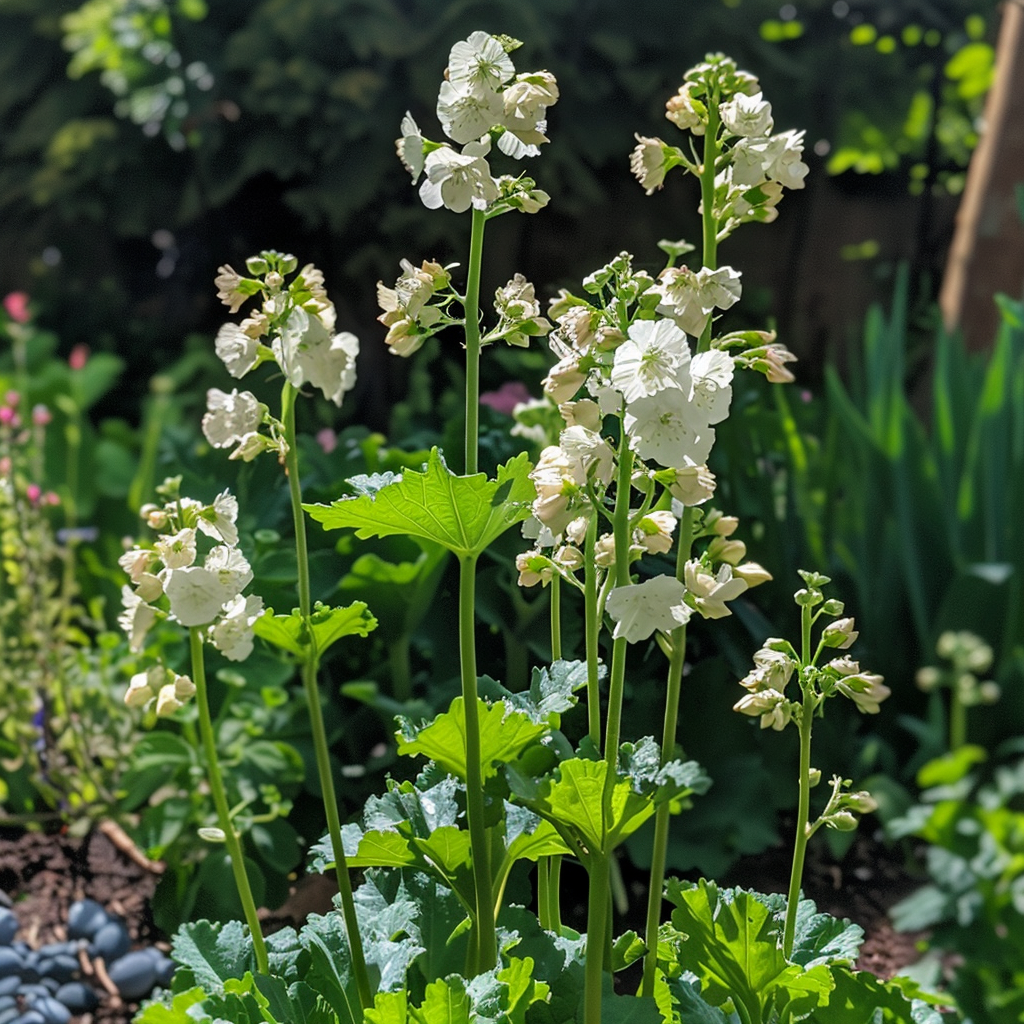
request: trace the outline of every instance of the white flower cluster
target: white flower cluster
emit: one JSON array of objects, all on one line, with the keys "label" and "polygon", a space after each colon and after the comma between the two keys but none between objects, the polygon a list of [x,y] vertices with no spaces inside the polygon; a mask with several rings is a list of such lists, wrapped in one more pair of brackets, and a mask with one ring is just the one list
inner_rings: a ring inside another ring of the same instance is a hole
[{"label": "white flower cluster", "polygon": [[[296,257],[267,250],[245,261],[249,277],[244,277],[229,266],[222,266],[215,281],[221,301],[235,314],[250,298],[258,297],[261,305],[239,323],[226,323],[219,329],[215,342],[216,352],[233,378],[240,379],[265,361],[275,360],[289,382],[298,389],[306,383],[318,389],[339,407],[345,394],[355,385],[355,363],[359,348],[358,338],[348,332],[335,333],[336,312],[333,303],[327,298],[322,272],[309,263],[296,273]],[[282,439],[272,431],[270,437],[260,436],[255,429],[264,418],[265,406],[257,416],[255,398],[247,392],[233,392],[229,404],[221,391],[211,391],[208,417],[211,427],[210,443],[222,448],[238,442],[239,446],[231,457],[249,460],[263,450],[281,450]],[[257,426],[245,431],[230,428],[232,417]],[[240,440],[223,440],[226,431]]]},{"label": "white flower cluster", "polygon": [[[118,621],[129,637],[130,650],[141,652],[148,630],[158,619],[167,618],[186,627],[202,627],[203,637],[231,661],[247,659],[253,648],[253,624],[263,611],[261,597],[241,594],[253,577],[249,564],[237,546],[237,500],[225,490],[208,505],[189,498],[175,497],[163,506],[147,505],[142,510],[143,519],[159,533],[152,547],[134,546],[119,558],[119,564],[132,581],[121,589],[124,609]],[[161,678],[157,669],[134,677],[125,698],[131,706],[140,706],[153,696],[158,696],[158,713],[173,711],[172,696],[181,704],[189,695],[190,682],[181,677]],[[169,480],[171,490],[177,484]]]},{"label": "white flower cluster", "polygon": [[508,52],[519,44],[477,30],[464,41],[455,44],[450,52],[448,68],[438,96],[437,115],[445,134],[462,149],[425,140],[410,113],[405,116],[396,145],[399,156],[415,184],[424,175],[419,196],[429,209],[444,207],[459,213],[471,208],[488,209],[501,202],[524,212],[533,212],[548,202],[547,194],[533,188],[532,182],[493,178],[487,158],[495,140],[500,151],[515,159],[537,155],[546,138],[546,110],[559,99],[556,78],[546,71],[517,74]]},{"label": "white flower cluster", "polygon": [[[803,189],[808,167],[802,160],[804,132],[787,131],[771,135],[774,124],[770,104],[763,96],[756,78],[740,69],[728,58],[716,55],[688,72],[681,88],[666,104],[666,117],[681,129],[703,137],[711,127],[715,134],[710,143],[717,152],[714,205],[719,240],[729,235],[739,224],[753,220],[767,223],[775,219],[784,188]],[[648,194],[662,187],[666,173],[676,166],[683,166],[698,174],[699,168],[684,151],[657,138],[637,135],[637,144],[631,156],[631,170]]]}]

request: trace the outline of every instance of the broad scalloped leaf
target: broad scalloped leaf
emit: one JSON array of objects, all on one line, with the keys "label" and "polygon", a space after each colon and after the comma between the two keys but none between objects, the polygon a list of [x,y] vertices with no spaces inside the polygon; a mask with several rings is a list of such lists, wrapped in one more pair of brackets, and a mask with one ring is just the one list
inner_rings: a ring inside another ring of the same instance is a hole
[{"label": "broad scalloped leaf", "polygon": [[529,505],[535,497],[535,489],[528,475],[531,465],[524,452],[498,468],[495,481],[485,475],[457,476],[448,469],[438,449],[433,448],[423,471],[408,470],[397,480],[369,495],[341,499],[329,505],[311,504],[302,507],[326,529],[353,528],[360,539],[401,534],[434,541],[461,557],[476,556],[506,530],[529,515]]},{"label": "broad scalloped leaf", "polygon": [[677,947],[680,967],[694,973],[700,982],[702,999],[716,1007],[731,999],[743,1005],[749,1020],[768,1019],[768,1011],[776,1012],[781,1020],[798,1020],[826,1002],[833,985],[830,970],[823,964],[808,971],[787,962],[780,947],[778,921],[770,908],[751,893],[741,889],[719,891],[717,886],[702,879],[696,886],[672,880],[666,888],[666,897],[676,906],[671,915],[672,926],[687,937]]},{"label": "broad scalloped leaf", "polygon": [[[438,715],[430,724],[420,727],[400,717],[397,735],[399,754],[421,755],[433,760],[448,772],[464,782],[466,778],[466,728],[464,699],[460,696],[453,700],[448,711]],[[511,710],[503,700],[490,705],[478,698],[479,715],[480,757],[484,781],[498,773],[496,765],[513,761],[528,747],[539,740],[548,730],[547,725],[532,722],[527,713]]]},{"label": "broad scalloped leaf", "polygon": [[172,940],[172,957],[191,972],[196,984],[211,994],[223,995],[225,981],[242,977],[246,972],[256,970],[256,960],[250,937],[240,921],[232,921],[222,924],[202,920],[182,926]]},{"label": "broad scalloped leaf", "polygon": [[[356,635],[364,637],[377,626],[377,621],[363,602],[356,602],[344,607],[326,607],[318,603],[310,617],[310,624],[318,658],[322,656],[327,649],[343,637]],[[288,615],[276,615],[269,607],[253,625],[255,635],[278,647],[288,651],[302,660],[308,658],[311,649],[309,636],[302,618],[297,610]]]},{"label": "broad scalloped leaf", "polygon": [[822,963],[831,965],[850,964],[855,963],[864,935],[862,928],[846,919],[837,918],[829,914],[817,912],[815,903],[811,900],[803,900],[798,904],[795,926],[794,943],[790,961],[807,969]]}]

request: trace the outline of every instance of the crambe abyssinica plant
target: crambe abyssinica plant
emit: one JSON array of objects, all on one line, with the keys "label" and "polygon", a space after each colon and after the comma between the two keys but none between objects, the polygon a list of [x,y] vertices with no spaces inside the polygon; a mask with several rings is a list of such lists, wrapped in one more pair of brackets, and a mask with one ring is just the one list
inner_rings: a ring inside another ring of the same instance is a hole
[{"label": "crambe abyssinica plant", "polygon": [[[909,981],[883,982],[853,968],[860,929],[818,913],[798,892],[807,838],[820,826],[850,828],[873,801],[837,778],[823,812],[810,822],[810,725],[830,695],[843,694],[871,713],[889,691],[847,655],[818,665],[826,648],[848,649],[857,634],[838,601],[824,599],[825,577],[804,573],[801,642],[767,640],[736,708],[777,729],[796,722],[801,744],[799,831],[789,898],[664,879],[668,821],[711,785],[700,764],[682,759],[676,737],[689,621],[729,617],[731,604],[771,576],[747,554],[738,519],[710,506],[717,484],[708,464],[717,425],[728,417],[735,372],[754,368],[776,383],[791,380],[791,355],[769,331],[720,329],[719,318],[742,298],[740,272],[718,263],[718,245],[745,221],[771,221],[785,189],[803,186],[802,135],[776,133],[756,79],[720,55],[697,66],[668,104],[668,118],[693,136],[685,149],[641,136],[631,165],[649,192],[677,165],[699,179],[703,225],[700,255],[686,242],[662,242],[668,262],[656,277],[623,252],[582,281],[581,295],[562,291],[543,317],[533,286],[518,274],[496,293],[491,324],[479,308],[484,225],[496,215],[540,210],[548,199],[524,174],[493,175],[490,161],[534,156],[546,138],[545,112],[559,96],[552,74],[515,72],[516,41],[478,31],[452,48],[436,110],[448,143],[431,142],[407,114],[397,150],[426,206],[471,214],[465,291],[456,284],[456,264],[404,261],[397,284],[377,288],[389,349],[405,357],[441,331],[461,342],[467,355],[465,473],[455,473],[435,448],[422,469],[352,478],[349,496],[303,508],[327,529],[351,528],[359,539],[404,535],[437,543],[458,559],[459,695],[431,721],[398,717],[398,754],[424,760],[421,773],[368,800],[360,819],[330,831],[313,849],[315,867],[365,870],[340,930],[333,915],[311,918],[298,934],[278,933],[271,973],[250,957],[239,932],[195,925],[174,948],[184,966],[171,1006],[178,1014],[215,1013],[218,1018],[382,1024],[527,1020],[590,1024],[613,1020],[760,1024],[807,1019],[938,1021]],[[349,373],[330,325],[316,326],[318,301],[291,258],[265,252],[249,265],[250,278],[222,272],[222,297],[234,310],[259,293],[263,311],[220,334],[219,351],[236,377],[273,356],[294,388],[309,382],[337,402]],[[516,523],[531,544],[515,561],[522,587],[551,587],[552,665],[535,668],[529,688],[519,693],[477,673],[475,576],[480,555]],[[523,452],[497,468],[494,479],[476,471],[481,348],[499,340],[518,346],[545,334],[556,361],[544,383],[541,423],[560,419],[534,466]],[[276,420],[250,394],[211,392],[206,435],[241,459],[266,448],[284,455],[297,508],[298,476],[286,389],[285,414]],[[645,934],[615,935],[609,902],[618,846],[652,820],[656,845]],[[668,658],[663,737],[623,738],[621,715],[630,644],[661,648]],[[567,856],[581,864],[588,878],[586,934],[562,922],[561,864]],[[507,899],[508,880],[521,860],[536,863],[535,914]],[[574,602],[585,623],[582,658],[567,659],[560,628]],[[315,634],[317,613],[299,609],[297,634],[258,618],[255,633],[271,640]],[[639,994],[616,994],[611,974],[644,959]],[[576,746],[560,726],[585,694],[586,731]],[[342,385],[319,370],[333,352]],[[811,629],[822,614],[832,617],[812,649]],[[663,899],[672,903],[671,921],[662,923]],[[785,696],[795,677],[800,697]]]}]

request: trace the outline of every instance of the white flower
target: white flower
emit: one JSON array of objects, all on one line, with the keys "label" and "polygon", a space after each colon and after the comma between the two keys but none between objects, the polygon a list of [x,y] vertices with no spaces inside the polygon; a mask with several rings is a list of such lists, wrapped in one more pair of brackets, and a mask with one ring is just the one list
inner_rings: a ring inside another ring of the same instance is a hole
[{"label": "white flower", "polygon": [[754,562],[745,562],[734,567],[733,572],[733,576],[744,580],[747,584],[749,589],[773,579],[773,576],[762,566],[758,563]]},{"label": "white flower", "polygon": [[746,694],[734,705],[733,710],[752,717],[761,715],[761,729],[770,728],[780,732],[792,718],[793,706],[782,693],[772,689],[768,689]]},{"label": "white flower", "polygon": [[212,505],[203,507],[198,510],[197,527],[207,536],[222,540],[226,545],[236,545],[238,538],[236,523],[238,512],[238,501],[226,490],[215,498]]},{"label": "white flower", "polygon": [[158,717],[167,717],[169,716],[184,706],[184,702],[177,697],[173,683],[168,683],[161,688],[157,696],[156,713]]},{"label": "white flower", "polygon": [[653,554],[666,553],[671,549],[673,536],[677,523],[676,517],[669,510],[656,510],[649,513],[640,520],[635,531],[635,536],[646,552]]},{"label": "white flower", "polygon": [[[486,134],[503,120],[504,110],[502,99],[498,93],[487,89],[472,91],[449,82],[442,82],[437,103],[437,116],[446,135],[458,144],[471,143]],[[430,153],[426,161],[429,167]]]},{"label": "white flower", "polygon": [[532,550],[520,553],[516,558],[516,567],[519,573],[518,585],[524,587],[532,587],[539,583],[546,586],[553,578],[554,570],[551,560],[538,549]]},{"label": "white flower", "polygon": [[682,130],[690,129],[694,135],[704,135],[706,128],[702,118],[706,118],[706,109],[703,104],[693,98],[692,93],[696,86],[695,82],[684,82],[675,96],[671,97],[666,104],[666,117]]},{"label": "white flower", "polygon": [[163,565],[168,569],[178,569],[192,565],[196,557],[196,530],[191,528],[185,528],[172,535],[161,535],[155,543],[154,547]]},{"label": "white flower", "polygon": [[738,301],[741,293],[740,273],[727,266],[713,271],[708,268],[701,268],[697,273],[683,266],[667,268],[660,274],[660,283],[651,291],[662,299],[657,308],[658,312],[673,318],[680,327],[689,334],[699,337],[703,332],[713,308],[727,309]]},{"label": "white flower", "polygon": [[768,180],[775,181],[787,188],[794,189],[804,188],[804,180],[809,168],[801,161],[804,132],[787,131],[768,138],[758,139],[742,138],[731,151],[732,165],[732,177],[734,184],[748,188],[758,186]]},{"label": "white flower", "polygon": [[396,142],[397,155],[405,168],[411,175],[413,185],[417,182],[422,171],[424,162],[424,141],[419,128],[409,112],[406,113],[402,120],[400,128],[402,135]]},{"label": "white flower", "polygon": [[205,558],[203,568],[215,574],[219,582],[227,589],[229,597],[233,597],[252,581],[253,574],[249,563],[237,548],[224,545],[219,545],[211,549]]},{"label": "white flower", "polygon": [[142,707],[155,696],[166,677],[166,670],[161,666],[153,666],[146,671],[133,675],[130,680],[128,688],[124,696],[124,701],[127,706],[134,708]]},{"label": "white flower", "polygon": [[212,387],[207,393],[207,411],[202,420],[202,430],[209,443],[216,448],[226,448],[238,443],[248,434],[257,432],[267,408],[248,391],[238,392],[236,388],[229,394]]},{"label": "white flower", "polygon": [[124,609],[118,619],[118,624],[129,636],[129,649],[136,653],[141,651],[146,634],[156,619],[157,615],[156,610],[140,598],[128,585],[123,585],[122,590],[122,598]]},{"label": "white flower", "polygon": [[705,569],[698,559],[687,562],[684,571],[686,589],[693,599],[697,609],[704,618],[720,618],[730,615],[731,611],[726,607],[726,602],[734,599],[749,588],[744,580],[733,576],[732,567],[727,564],[721,566],[716,576]]},{"label": "white flower", "polygon": [[685,334],[671,319],[637,321],[630,326],[627,339],[614,353],[611,381],[626,402],[630,403],[668,388],[680,389],[688,393],[690,389],[689,365],[690,353]]},{"label": "white flower", "polygon": [[[859,711],[871,714],[877,714],[880,709],[880,703],[891,694],[891,689],[884,685],[882,676],[868,672],[860,672],[845,677],[836,684],[836,690],[854,701]],[[831,664],[836,665],[834,660]]]},{"label": "white flower", "polygon": [[163,592],[162,582],[157,575],[148,572],[142,574],[137,581],[136,586],[136,593],[143,601],[151,603],[159,599]]},{"label": "white flower", "polygon": [[583,400],[562,402],[558,407],[560,413],[568,426],[582,426],[590,430],[599,431],[601,427],[603,418],[598,404],[588,399]]},{"label": "white flower", "polygon": [[693,384],[693,402],[707,424],[716,424],[727,418],[732,395],[731,383],[734,371],[734,363],[730,356],[720,350],[712,350],[695,355],[691,363],[691,372]]},{"label": "white flower", "polygon": [[537,497],[532,506],[533,513],[543,526],[549,529],[553,537],[559,536],[575,516],[573,502],[587,478],[581,459],[572,457],[559,446],[549,446],[542,451],[537,463],[529,475],[535,486]]},{"label": "white flower", "polygon": [[623,422],[633,450],[645,461],[652,460],[663,466],[670,468],[691,462],[697,464],[706,463],[715,439],[715,431],[702,418],[695,406],[689,402],[680,390],[666,389],[648,397],[641,398],[627,406]]},{"label": "white flower", "polygon": [[490,174],[490,169],[484,157],[463,153],[459,153],[446,146],[428,153],[425,162],[426,178],[420,186],[420,196],[425,206],[431,210],[443,206],[456,212],[465,212],[471,205],[480,210],[499,198],[500,190]]},{"label": "white flower", "polygon": [[218,290],[217,294],[219,299],[230,308],[230,312],[234,314],[249,297],[238,289],[242,277],[229,265],[220,266],[214,282]]},{"label": "white flower", "polygon": [[499,41],[486,32],[476,31],[469,36],[467,40],[455,43],[450,51],[447,76],[450,83],[470,91],[496,91],[516,73],[512,61]]},{"label": "white flower", "polygon": [[692,507],[704,503],[713,496],[715,489],[715,478],[705,465],[697,465],[686,459],[681,467],[675,467],[675,478],[669,485],[670,494],[685,507]]},{"label": "white flower", "polygon": [[240,326],[232,322],[227,322],[220,327],[215,338],[215,350],[217,355],[224,363],[230,375],[235,378],[241,378],[255,367],[259,360],[259,342]]},{"label": "white flower", "polygon": [[252,595],[245,597],[237,595],[225,605],[222,616],[208,630],[208,636],[215,647],[228,659],[234,661],[241,661],[248,657],[253,648],[253,624],[261,616],[263,609],[262,598]]},{"label": "white flower", "polygon": [[545,392],[555,404],[560,404],[566,402],[573,398],[586,380],[586,376],[580,369],[580,356],[573,351],[561,358],[557,364],[551,369],[542,383]]},{"label": "white flower", "polygon": [[734,135],[753,137],[762,136],[771,131],[773,124],[770,103],[764,100],[761,91],[751,95],[738,93],[730,100],[720,106],[720,116],[725,127]]},{"label": "white flower", "polygon": [[224,606],[237,592],[219,578],[218,574],[204,567],[193,566],[185,568],[167,571],[164,580],[164,589],[170,603],[172,615],[184,626],[189,627],[206,625],[214,621]]},{"label": "white flower", "polygon": [[555,104],[559,97],[559,90],[554,75],[546,71],[517,74],[514,82],[507,86],[502,95],[506,116],[524,119],[540,120],[544,116],[547,107]]},{"label": "white flower", "polygon": [[667,169],[663,142],[657,138],[645,137],[635,133],[638,144],[630,154],[630,170],[638,180],[648,196],[662,187]]},{"label": "white flower", "polygon": [[118,564],[129,576],[133,583],[138,583],[142,575],[146,573],[155,559],[154,551],[136,546],[121,555],[118,560]]},{"label": "white flower", "polygon": [[295,308],[291,312],[278,337],[272,343],[274,355],[290,383],[297,388],[306,383],[320,389],[326,398],[341,406],[343,395],[355,385],[355,360],[359,350],[359,342],[355,336],[346,332],[333,336],[317,316],[310,316],[303,308]]},{"label": "white flower", "polygon": [[607,441],[601,438],[597,432],[582,426],[572,426],[562,431],[559,437],[559,447],[574,466],[574,477],[578,478],[578,473],[575,469],[576,462],[582,466],[584,478],[591,476],[605,485],[610,482],[614,472],[615,458],[614,451]]},{"label": "white flower", "polygon": [[646,639],[656,630],[669,632],[678,626],[687,624],[692,611],[684,602],[685,588],[674,576],[661,575],[639,584],[632,584],[615,588],[609,595],[605,608],[616,623],[613,635],[616,639],[623,637],[631,644]]}]

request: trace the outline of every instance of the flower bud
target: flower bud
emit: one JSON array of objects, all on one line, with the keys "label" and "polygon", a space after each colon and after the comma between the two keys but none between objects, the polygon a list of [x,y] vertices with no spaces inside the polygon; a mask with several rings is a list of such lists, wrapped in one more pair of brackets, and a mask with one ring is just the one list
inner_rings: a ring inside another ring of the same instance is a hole
[{"label": "flower bud", "polygon": [[857,819],[853,814],[847,811],[840,811],[825,818],[825,825],[839,831],[847,832],[856,830],[857,826]]},{"label": "flower bud", "polygon": [[221,843],[225,842],[226,838],[225,832],[221,828],[215,827],[200,827],[197,831],[197,835],[202,839],[208,842],[215,843]]},{"label": "flower bud", "polygon": [[148,701],[154,697],[155,693],[150,684],[152,670],[145,672],[136,674],[131,677],[128,688],[124,696],[124,702],[128,707],[137,708],[143,707]]},{"label": "flower bud", "polygon": [[829,599],[824,604],[822,609],[823,613],[829,616],[837,617],[842,615],[845,607],[844,602],[837,599]]},{"label": "flower bud", "polygon": [[714,563],[725,563],[735,566],[741,562],[746,554],[746,547],[743,541],[737,540],[728,540],[723,536],[716,536],[708,546],[708,556]]},{"label": "flower bud", "polygon": [[609,568],[615,564],[615,542],[613,534],[604,534],[598,540],[595,545],[595,561],[597,565],[603,568]]},{"label": "flower bud", "polygon": [[808,775],[808,780],[809,786],[813,788],[820,783],[822,776],[821,770],[817,768],[810,768]]},{"label": "flower bud", "polygon": [[859,814],[864,814],[873,812],[878,809],[878,804],[871,794],[866,791],[858,791],[844,795],[843,800],[844,805],[851,810]]},{"label": "flower bud", "polygon": [[978,689],[978,694],[979,702],[985,704],[993,704],[999,700],[1001,696],[1001,689],[998,683],[990,680],[981,683]]},{"label": "flower bud", "polygon": [[174,694],[177,699],[183,702],[194,696],[196,692],[196,686],[189,677],[181,675],[177,675],[174,680]]},{"label": "flower bud", "polygon": [[847,649],[853,644],[859,635],[859,631],[854,628],[854,618],[844,618],[835,620],[823,629],[822,640],[826,646],[841,649]]},{"label": "flower bud", "polygon": [[248,272],[255,276],[266,274],[270,269],[266,260],[257,256],[246,259],[245,264]]},{"label": "flower bud", "polygon": [[163,686],[158,693],[157,698],[156,712],[158,717],[168,717],[185,705],[178,699],[175,694],[175,687],[172,682]]},{"label": "flower bud", "polygon": [[817,590],[801,589],[794,593],[794,599],[796,604],[801,607],[812,607],[821,602],[822,598],[821,592]]},{"label": "flower bud", "polygon": [[749,589],[773,579],[772,575],[762,566],[758,563],[754,562],[746,562],[734,567],[733,572],[733,576],[744,580],[747,584]]},{"label": "flower bud", "polygon": [[714,519],[712,526],[714,534],[723,538],[731,536],[739,526],[739,517],[722,515]]},{"label": "flower bud", "polygon": [[931,666],[926,666],[918,670],[915,677],[916,684],[918,688],[925,692],[929,692],[935,688],[941,680],[941,674],[938,668]]}]

